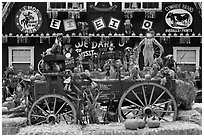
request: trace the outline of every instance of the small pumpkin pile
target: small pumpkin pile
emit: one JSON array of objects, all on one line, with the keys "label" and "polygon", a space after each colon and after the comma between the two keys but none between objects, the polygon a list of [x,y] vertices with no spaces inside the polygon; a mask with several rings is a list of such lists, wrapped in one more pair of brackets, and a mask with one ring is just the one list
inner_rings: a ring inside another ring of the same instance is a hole
[{"label": "small pumpkin pile", "polygon": [[150,128],[158,128],[160,125],[160,121],[156,119],[154,118],[156,117],[152,117],[150,118],[146,121],[140,118],[130,119],[126,119],[124,123],[125,124],[125,128],[131,130],[137,130],[138,128],[140,129],[144,128],[147,123],[147,126]]}]

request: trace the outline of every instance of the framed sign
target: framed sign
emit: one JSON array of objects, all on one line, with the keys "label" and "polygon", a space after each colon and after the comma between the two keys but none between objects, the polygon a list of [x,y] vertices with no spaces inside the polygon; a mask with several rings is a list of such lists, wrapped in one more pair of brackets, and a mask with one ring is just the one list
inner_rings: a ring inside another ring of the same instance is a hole
[{"label": "framed sign", "polygon": [[36,7],[32,6],[23,6],[22,8],[17,11],[15,18],[15,23],[17,27],[21,32],[28,33],[34,33],[38,31],[42,24],[42,16],[40,12]]},{"label": "framed sign", "polygon": [[69,31],[77,29],[76,23],[74,19],[65,19],[67,20],[63,20],[64,25],[64,29],[65,31]]},{"label": "framed sign", "polygon": [[52,19],[51,24],[50,22],[50,27],[55,29],[59,29],[60,28],[61,20],[56,19]]}]

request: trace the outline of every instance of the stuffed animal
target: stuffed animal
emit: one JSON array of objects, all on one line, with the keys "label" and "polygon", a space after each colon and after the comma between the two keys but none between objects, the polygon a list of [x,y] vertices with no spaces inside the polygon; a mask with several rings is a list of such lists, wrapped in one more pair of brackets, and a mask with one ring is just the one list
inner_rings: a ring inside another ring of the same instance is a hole
[{"label": "stuffed animal", "polygon": [[132,29],[131,31],[132,25],[130,19],[126,19],[124,24],[125,28],[125,32],[127,35],[131,35]]}]

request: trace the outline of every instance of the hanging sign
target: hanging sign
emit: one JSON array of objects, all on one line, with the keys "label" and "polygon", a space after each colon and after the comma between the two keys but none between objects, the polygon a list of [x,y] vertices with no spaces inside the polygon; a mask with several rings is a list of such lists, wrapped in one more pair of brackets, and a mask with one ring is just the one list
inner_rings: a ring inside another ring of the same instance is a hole
[{"label": "hanging sign", "polygon": [[185,4],[172,4],[174,5],[169,5],[165,7],[166,14],[165,17],[165,21],[169,28],[171,29],[166,29],[166,32],[192,32],[192,30],[193,29],[189,28],[193,22],[193,18],[192,14],[194,10],[194,8]]},{"label": "hanging sign", "polygon": [[153,22],[148,20],[144,20],[143,22],[142,29],[147,29],[152,28],[152,26]]},{"label": "hanging sign", "polygon": [[100,30],[106,27],[105,23],[102,17],[101,17],[97,19],[96,19],[93,21],[92,22],[96,31]]},{"label": "hanging sign", "polygon": [[61,20],[53,19],[52,20],[50,24],[50,27],[55,29],[59,29],[60,28]]},{"label": "hanging sign", "polygon": [[32,6],[23,6],[22,8],[17,11],[15,18],[15,23],[18,29],[23,32],[26,33],[34,33],[38,31],[42,24],[42,16],[40,12],[36,7]]},{"label": "hanging sign", "polygon": [[77,29],[76,23],[74,19],[65,19],[67,20],[63,20],[64,25],[64,29],[65,31],[69,31]]},{"label": "hanging sign", "polygon": [[112,17],[111,17],[108,27],[113,29],[118,30],[120,24],[120,20],[116,19]]}]

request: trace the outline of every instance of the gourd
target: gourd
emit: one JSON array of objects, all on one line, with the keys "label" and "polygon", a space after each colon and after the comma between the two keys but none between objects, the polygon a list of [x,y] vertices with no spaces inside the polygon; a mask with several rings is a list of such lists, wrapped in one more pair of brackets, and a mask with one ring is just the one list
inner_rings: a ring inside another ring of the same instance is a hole
[{"label": "gourd", "polygon": [[142,119],[138,119],[139,124],[138,127],[140,129],[144,128],[146,124],[146,121]]},{"label": "gourd", "polygon": [[156,119],[155,118],[154,116],[153,118],[151,118],[147,120],[147,124],[149,128],[158,128],[160,125],[160,121]]},{"label": "gourd", "polygon": [[125,123],[125,128],[128,129],[133,130],[137,130],[137,129],[139,125],[139,123],[137,119],[126,119],[124,125]]}]

